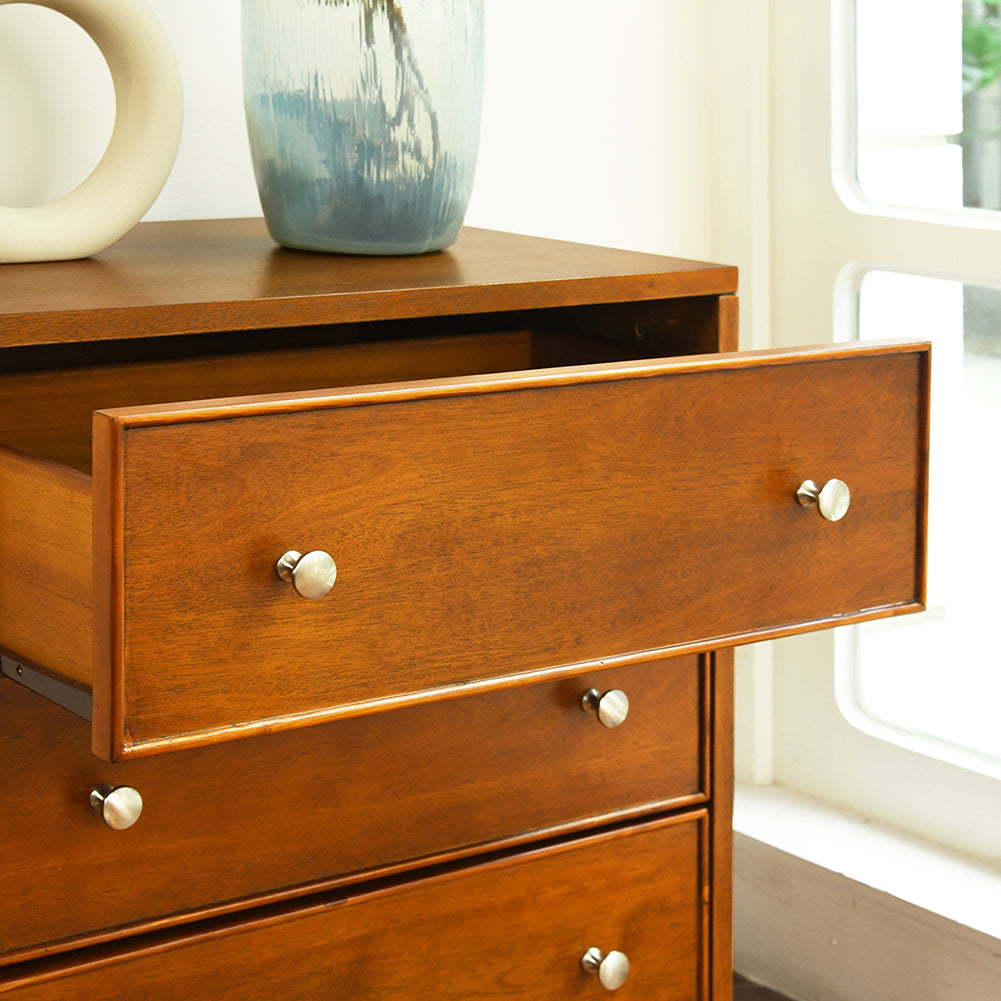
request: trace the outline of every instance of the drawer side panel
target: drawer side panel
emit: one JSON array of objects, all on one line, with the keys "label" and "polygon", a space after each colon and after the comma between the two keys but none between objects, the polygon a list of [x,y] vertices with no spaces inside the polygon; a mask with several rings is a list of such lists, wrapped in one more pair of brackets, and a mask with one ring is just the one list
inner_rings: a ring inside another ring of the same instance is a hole
[{"label": "drawer side panel", "polygon": [[85,687],[90,686],[92,633],[91,612],[91,479],[87,476],[0,445],[0,646],[12,655]]}]

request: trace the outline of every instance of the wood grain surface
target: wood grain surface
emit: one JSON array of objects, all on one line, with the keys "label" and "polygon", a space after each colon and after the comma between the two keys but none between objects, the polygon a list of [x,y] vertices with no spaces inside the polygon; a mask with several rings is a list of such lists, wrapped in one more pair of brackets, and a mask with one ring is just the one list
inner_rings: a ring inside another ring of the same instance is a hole
[{"label": "wood grain surface", "polygon": [[532,368],[532,337],[527,330],[370,343],[337,344],[151,361],[140,360],[5,373],[0,370],[0,442],[88,473],[92,465],[92,425],[94,410],[217,398],[489,373]]},{"label": "wood grain surface", "polygon": [[[861,346],[850,349],[765,353],[382,387],[329,394],[226,401],[208,408],[163,406],[100,413],[95,420],[95,530],[112,544],[94,549],[102,612],[96,634],[95,711],[110,712],[111,754],[147,752],[463,693],[469,686],[511,684],[536,673],[659,655],[670,648],[713,646],[920,606],[922,593],[927,364],[924,346]],[[334,591],[320,603],[302,600],[273,573],[276,558],[292,549],[330,551],[341,569]],[[834,525],[795,503],[795,490],[804,479],[848,481],[854,495],[850,515]]]},{"label": "wood grain surface", "polygon": [[143,223],[102,255],[85,261],[12,265],[0,268],[0,347],[160,336],[175,334],[438,316],[731,293],[736,290],[736,268],[467,228],[453,247],[441,253],[412,257],[357,257],[297,252],[276,246],[268,236],[262,219]]},{"label": "wood grain surface", "polygon": [[203,931],[137,943],[131,951],[85,955],[62,965],[11,971],[0,993],[14,1001],[131,1001],[137,994],[163,1001],[183,1001],[205,995],[207,979],[214,1001],[269,1001],[278,997],[312,1001],[406,1001],[429,996],[441,1001],[537,1001],[541,998],[581,1001],[600,995],[602,987],[581,968],[581,958],[590,947],[625,952],[631,964],[623,995],[658,1001],[709,1001],[708,979],[702,943],[706,905],[705,814],[696,814],[542,848],[379,889],[361,888],[297,909],[254,915]]},{"label": "wood grain surface", "polygon": [[92,680],[92,504],[90,476],[0,445],[0,647],[25,661],[45,667],[50,672],[89,688]]},{"label": "wood grain surface", "polygon": [[[321,886],[462,855],[471,851],[705,802],[708,797],[709,666],[692,656],[450,701],[190,751],[107,765],[89,754],[88,724],[0,677],[0,747],[6,760],[17,763],[17,781],[3,785],[3,823],[0,827],[0,885],[4,887],[0,931],[0,966],[17,959],[135,932],[136,927],[177,923],[265,898],[303,894]],[[128,831],[111,831],[88,806],[89,789],[104,783],[136,787],[144,799],[143,815]],[[630,699],[630,715],[618,728],[607,729],[579,706],[582,694],[590,687],[622,689]]]}]

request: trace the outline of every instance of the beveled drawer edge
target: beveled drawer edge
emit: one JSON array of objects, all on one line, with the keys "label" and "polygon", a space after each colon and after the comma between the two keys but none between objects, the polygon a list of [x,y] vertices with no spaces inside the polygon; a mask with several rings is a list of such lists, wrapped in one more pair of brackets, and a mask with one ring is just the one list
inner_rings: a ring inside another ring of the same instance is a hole
[{"label": "beveled drawer edge", "polygon": [[663,357],[524,370],[331,388],[324,392],[311,391],[261,394],[129,407],[107,407],[95,412],[95,429],[99,421],[113,425],[105,434],[121,434],[131,429],[182,423],[186,424],[357,406],[366,406],[463,396],[547,388],[580,382],[612,382],[710,372],[738,371],[749,368],[822,363],[860,357],[905,354],[917,355],[926,367],[930,354],[930,343],[913,339],[814,345],[794,348],[774,348],[696,355]]},{"label": "beveled drawer edge", "polygon": [[587,673],[686,655],[705,654],[717,649],[760,642],[837,626],[848,625],[925,610],[923,601],[915,599],[903,603],[860,610],[852,613],[836,613],[813,621],[779,625],[741,633],[729,634],[588,661],[461,683],[344,705],[138,742],[130,742],[109,756],[107,743],[98,743],[96,727],[94,752],[107,760],[116,761],[179,750],[206,746],[246,737],[290,730],[455,698],[492,692],[529,684],[560,680]]},{"label": "beveled drawer edge", "polygon": [[[711,918],[709,904],[710,847],[708,843],[710,822],[705,796],[698,799],[696,809],[680,810],[641,821],[621,814],[603,829],[581,835],[578,830],[564,830],[524,851],[526,841],[514,840],[482,845],[446,859],[432,857],[407,868],[387,867],[348,880],[312,885],[305,891],[274,894],[198,912],[180,921],[165,919],[98,936],[74,940],[70,946],[45,944],[34,953],[21,952],[7,965],[0,965],[0,995],[25,987],[104,967],[111,967],[120,960],[171,951],[192,942],[200,942],[317,915],[334,906],[348,906],[433,882],[454,880],[473,870],[487,871],[585,848],[591,845],[687,823],[696,823],[700,829],[699,876],[702,888],[703,938]],[[244,912],[242,919],[233,920],[232,915]],[[130,946],[123,950],[123,938]]]}]

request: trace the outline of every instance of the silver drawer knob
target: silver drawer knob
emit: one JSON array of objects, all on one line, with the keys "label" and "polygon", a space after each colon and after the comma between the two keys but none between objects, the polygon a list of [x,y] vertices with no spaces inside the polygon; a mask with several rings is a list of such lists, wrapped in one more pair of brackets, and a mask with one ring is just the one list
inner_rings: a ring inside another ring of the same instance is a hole
[{"label": "silver drawer knob", "polygon": [[330,555],[320,550],[308,552],[304,555],[294,550],[289,550],[280,557],[276,565],[276,572],[281,579],[292,584],[298,595],[311,600],[319,600],[329,593],[335,583],[337,574],[336,564]]},{"label": "silver drawer knob", "polygon": [[100,785],[92,790],[89,797],[91,807],[100,813],[106,825],[114,830],[123,830],[132,826],[140,817],[143,807],[142,797],[136,789],[127,786],[113,787],[109,785]]},{"label": "silver drawer knob", "polygon": [[594,713],[602,725],[609,728],[617,727],[626,720],[629,710],[629,699],[623,691],[616,689],[609,690],[603,694],[597,689],[592,688],[585,692],[581,700],[581,708],[585,711]]},{"label": "silver drawer knob", "polygon": [[813,480],[806,480],[797,488],[796,496],[799,504],[805,507],[817,506],[820,514],[828,521],[835,522],[844,517],[850,507],[851,495],[847,484],[838,479],[831,479],[820,489]]},{"label": "silver drawer knob", "polygon": [[616,990],[624,984],[629,972],[629,960],[624,953],[617,951],[611,951],[607,955],[597,948],[589,948],[580,961],[582,966],[588,973],[597,973],[598,979],[602,986],[611,991]]}]

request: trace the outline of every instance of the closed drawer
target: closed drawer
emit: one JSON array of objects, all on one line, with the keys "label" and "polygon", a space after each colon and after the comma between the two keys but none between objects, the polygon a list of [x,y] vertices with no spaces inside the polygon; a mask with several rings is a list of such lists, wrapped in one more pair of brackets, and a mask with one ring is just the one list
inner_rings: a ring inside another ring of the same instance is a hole
[{"label": "closed drawer", "polygon": [[[0,678],[0,754],[17,769],[17,781],[6,786],[0,840],[0,883],[4,888],[4,919],[0,924],[0,964],[146,927],[183,921],[265,898],[291,895],[470,852],[708,800],[707,741],[703,729],[714,676],[707,659],[687,656],[337,722],[323,726],[109,765],[87,753],[87,724]],[[130,785],[144,797],[142,816],[127,830],[111,830],[88,805],[91,788]],[[610,730],[581,708],[581,695],[591,686],[625,691],[630,703],[627,720]]]},{"label": "closed drawer", "polygon": [[216,1001],[267,1001],[279,997],[373,1001],[418,998],[521,1001],[599,998],[606,992],[580,960],[590,948],[624,953],[630,964],[622,995],[658,1001],[695,1001],[706,998],[708,890],[705,868],[706,816],[691,816],[556,845],[394,885],[359,889],[293,909],[247,916],[231,925],[218,924],[198,934],[140,942],[128,951],[31,971],[17,970],[0,988],[19,1001],[132,999],[139,984],[144,996],[171,1001],[200,996],[207,981]]},{"label": "closed drawer", "polygon": [[[93,625],[93,666],[79,681],[94,688],[94,751],[113,759],[282,729],[621,663],[918,608],[922,601],[928,359],[926,345],[863,346],[595,365],[220,401],[98,411],[95,416],[91,476],[5,451],[0,472],[16,530],[4,536],[5,589],[36,624],[30,661],[68,674],[83,658],[55,647]],[[337,582],[325,599],[306,601],[275,573],[276,560],[288,550],[328,552],[338,565]],[[831,524],[796,502],[798,485],[833,478],[847,482],[853,501],[845,519]],[[93,594],[52,598],[92,552]],[[14,614],[0,643],[22,655],[10,632],[26,620]]]}]

